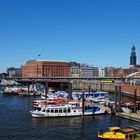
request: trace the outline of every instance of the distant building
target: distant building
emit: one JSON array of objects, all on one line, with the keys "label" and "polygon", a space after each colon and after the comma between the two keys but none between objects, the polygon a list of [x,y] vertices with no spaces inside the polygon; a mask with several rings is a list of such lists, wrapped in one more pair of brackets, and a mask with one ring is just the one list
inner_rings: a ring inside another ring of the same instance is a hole
[{"label": "distant building", "polygon": [[135,72],[137,72],[137,70],[135,69],[120,69],[122,68],[118,69],[117,77],[124,77]]},{"label": "distant building", "polygon": [[11,68],[7,68],[7,73],[9,78],[16,77],[21,77],[21,68],[9,67]]},{"label": "distant building", "polygon": [[105,67],[104,70],[104,76],[107,77],[114,77],[114,76],[113,72],[114,74],[113,70],[116,68],[112,67]]},{"label": "distant building", "polygon": [[80,73],[80,77],[83,78],[89,78],[98,77],[98,72],[99,72],[97,67],[95,67],[84,64],[85,65],[81,65],[81,66],[80,70],[81,68]]},{"label": "distant building", "polygon": [[131,69],[135,69],[139,71],[140,71],[140,65],[136,65],[134,66],[129,68]]},{"label": "distant building", "polygon": [[137,62],[136,58],[136,54],[135,49],[136,51],[134,44],[133,45],[131,49],[130,63],[129,69],[134,69],[138,71],[140,71],[140,65],[137,64],[136,62]]},{"label": "distant building", "polygon": [[24,65],[23,63],[22,70],[22,76],[25,77],[69,77],[69,70],[70,68],[68,63],[67,62],[57,61],[53,61],[37,60],[31,60],[27,61]]},{"label": "distant building", "polygon": [[0,79],[4,79],[9,75],[7,73],[0,73]]},{"label": "distant building", "polygon": [[105,77],[105,73],[104,69],[99,69],[99,77]]},{"label": "distant building", "polygon": [[118,74],[118,70],[121,68],[114,68],[110,70],[110,75],[111,73],[110,77],[119,77]]},{"label": "distant building", "polygon": [[99,77],[99,68],[97,67],[93,67],[93,77]]},{"label": "distant building", "polygon": [[69,62],[70,70],[69,76],[71,77],[75,77],[76,78],[80,77],[80,63],[74,62]]},{"label": "distant building", "polygon": [[136,64],[136,55],[134,43],[131,49],[130,64],[130,66],[135,66]]},{"label": "distant building", "polygon": [[105,77],[123,77],[135,72],[137,72],[137,69],[123,68],[118,68],[110,67],[107,69],[106,67],[106,74],[107,76]]}]

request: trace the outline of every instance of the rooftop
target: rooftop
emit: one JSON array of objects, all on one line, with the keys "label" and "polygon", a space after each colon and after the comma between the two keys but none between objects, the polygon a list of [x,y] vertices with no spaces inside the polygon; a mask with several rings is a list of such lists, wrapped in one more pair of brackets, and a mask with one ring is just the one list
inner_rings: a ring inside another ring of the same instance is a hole
[{"label": "rooftop", "polygon": [[37,59],[34,61],[41,62],[45,62],[43,61],[52,62],[65,62],[67,61],[57,60],[47,60]]}]

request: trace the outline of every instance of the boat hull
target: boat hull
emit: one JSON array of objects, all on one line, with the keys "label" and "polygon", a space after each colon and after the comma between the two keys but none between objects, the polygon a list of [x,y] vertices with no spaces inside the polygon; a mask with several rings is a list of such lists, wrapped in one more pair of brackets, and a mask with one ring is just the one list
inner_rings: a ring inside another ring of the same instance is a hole
[{"label": "boat hull", "polygon": [[3,92],[3,95],[6,96],[14,96],[18,95],[18,92]]},{"label": "boat hull", "polygon": [[[67,113],[45,113],[47,112],[43,113],[41,111],[41,113],[37,111],[30,111],[30,112],[32,116],[32,117],[39,118],[43,118],[58,117],[69,117],[82,116],[82,112]],[[98,114],[103,114],[106,112],[104,111],[100,111],[96,112],[92,113],[94,112],[84,112],[84,116],[96,115],[95,114],[97,115]]]},{"label": "boat hull", "polygon": [[127,139],[117,138],[98,138],[98,140],[129,140],[131,139]]}]

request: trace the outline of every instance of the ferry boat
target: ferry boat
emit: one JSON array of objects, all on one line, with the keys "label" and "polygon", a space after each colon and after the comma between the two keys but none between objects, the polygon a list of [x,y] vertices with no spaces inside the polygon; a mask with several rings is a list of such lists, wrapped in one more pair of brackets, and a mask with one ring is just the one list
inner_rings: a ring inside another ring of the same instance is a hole
[{"label": "ferry boat", "polygon": [[109,127],[109,130],[100,130],[98,133],[98,139],[105,140],[140,140],[140,131],[136,129],[130,127],[130,128],[121,129],[120,127]]},{"label": "ferry boat", "polygon": [[[83,112],[82,114],[82,108],[80,107],[75,107],[74,105],[74,107],[70,104],[58,104],[60,105],[56,104],[58,105],[52,105],[42,106],[41,108],[37,108],[34,110],[30,111],[30,112],[33,118],[34,117],[69,117],[78,116],[82,116]],[[105,113],[105,110],[100,108],[97,106],[89,109],[87,109],[84,111],[84,115],[88,115],[101,114]]]}]

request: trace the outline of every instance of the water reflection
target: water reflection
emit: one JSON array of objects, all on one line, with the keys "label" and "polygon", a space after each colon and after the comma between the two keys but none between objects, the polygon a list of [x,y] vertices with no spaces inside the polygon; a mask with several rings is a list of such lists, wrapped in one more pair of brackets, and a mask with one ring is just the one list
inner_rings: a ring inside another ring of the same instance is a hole
[{"label": "water reflection", "polygon": [[47,125],[48,124],[52,124],[50,125],[56,124],[60,125],[67,124],[71,126],[75,125],[74,126],[77,124],[80,124],[84,122],[82,121],[81,117],[68,117],[64,118],[66,117],[62,117],[60,118],[32,118],[32,124],[38,125],[39,124]]}]

